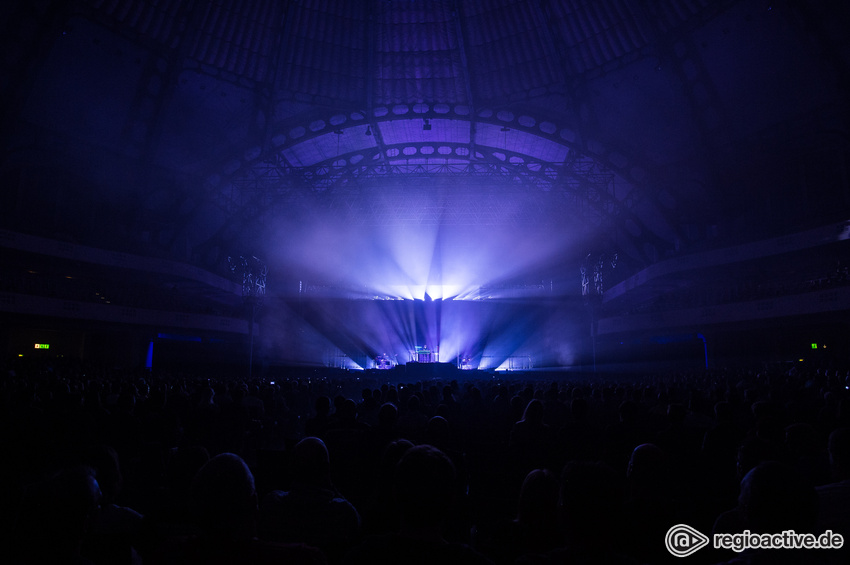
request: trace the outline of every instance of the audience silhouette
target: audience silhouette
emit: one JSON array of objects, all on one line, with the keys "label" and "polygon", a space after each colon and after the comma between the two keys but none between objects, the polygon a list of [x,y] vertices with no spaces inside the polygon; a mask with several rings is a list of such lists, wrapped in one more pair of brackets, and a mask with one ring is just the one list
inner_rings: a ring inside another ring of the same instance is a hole
[{"label": "audience silhouette", "polygon": [[[205,563],[494,563],[501,565],[576,563],[678,563],[663,544],[667,529],[685,523],[706,534],[785,530],[850,535],[850,396],[843,371],[774,366],[663,374],[581,375],[471,373],[466,381],[382,382],[373,371],[355,380],[348,372],[292,369],[278,375],[244,380],[218,376],[94,367],[74,360],[5,360],[0,388],[0,436],[6,451],[4,529],[10,563],[148,564]],[[847,563],[848,550],[716,552],[709,547],[688,558],[692,563]]]},{"label": "audience silhouette", "polygon": [[58,563],[89,565],[95,563],[83,555],[83,543],[98,518],[102,496],[100,487],[96,480],[94,470],[88,467],[74,466],[28,486],[25,491],[21,502],[9,555],[13,563],[27,564]]},{"label": "audience silhouette", "polygon": [[467,545],[448,541],[443,536],[442,525],[449,515],[455,502],[456,473],[451,459],[437,448],[424,444],[409,448],[401,458],[396,468],[393,487],[399,518],[397,533],[393,533],[367,538],[347,555],[345,562],[349,564],[428,564],[432,563],[459,564],[491,563],[485,557]]},{"label": "audience silhouette", "polygon": [[283,562],[306,564],[326,563],[326,558],[319,549],[302,544],[285,544],[259,539],[257,535],[258,504],[253,475],[243,459],[233,453],[222,453],[212,458],[196,474],[190,486],[189,505],[198,534],[180,542],[174,551],[165,554],[165,562],[198,564],[277,563]]},{"label": "audience silhouette", "polygon": [[292,450],[292,482],[288,491],[273,490],[263,498],[260,505],[259,534],[264,539],[282,542],[303,542],[321,548],[332,561],[337,561],[344,550],[348,548],[358,539],[361,522],[360,513],[336,489],[331,481],[329,454],[323,441],[313,436],[300,441]]}]

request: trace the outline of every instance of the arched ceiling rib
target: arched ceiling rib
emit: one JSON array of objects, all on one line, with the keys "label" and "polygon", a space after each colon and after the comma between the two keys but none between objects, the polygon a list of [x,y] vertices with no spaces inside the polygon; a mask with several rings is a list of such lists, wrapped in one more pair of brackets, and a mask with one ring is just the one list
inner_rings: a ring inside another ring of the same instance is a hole
[{"label": "arched ceiling rib", "polygon": [[[246,161],[260,162],[278,153],[293,167],[309,168],[329,160],[357,170],[364,153],[378,147],[377,158],[391,166],[394,161],[434,163],[473,162],[482,156],[479,146],[507,158],[508,148],[516,160],[553,163],[567,191],[577,175],[566,165],[568,149],[618,171],[629,191],[625,206],[633,206],[646,179],[646,166],[597,142],[588,146],[586,136],[576,140],[575,131],[525,134],[527,124],[515,122],[512,112],[477,109],[510,105],[512,101],[556,92],[563,102],[556,113],[578,115],[562,92],[582,74],[636,53],[647,44],[646,24],[628,3],[518,2],[467,3],[447,2],[376,2],[326,6],[305,2],[287,6],[288,33],[283,42],[276,90],[313,103],[363,107],[363,137],[347,118],[339,122],[304,115],[276,116],[286,123],[301,122],[285,132],[271,125],[265,151],[227,164],[227,170],[251,177]],[[601,197],[599,190],[585,190],[584,202],[591,208],[614,211],[624,207],[614,196]],[[631,230],[626,232],[614,213],[605,223],[629,237],[645,237],[648,231],[640,219],[629,213]],[[463,113],[462,126],[449,133],[440,121],[448,113]],[[232,185],[216,182],[213,192],[224,193],[229,207],[242,198],[234,196]],[[433,137],[423,135],[419,117],[430,126]],[[312,175],[317,188],[330,181],[318,174]],[[499,153],[498,131],[507,130]],[[398,175],[402,169],[387,166],[386,170]],[[661,235],[654,234],[656,244],[664,242]],[[580,121],[571,125],[576,130],[583,128]],[[678,11],[683,19],[694,16]],[[537,120],[521,114],[520,119]],[[526,143],[515,141],[524,135]],[[547,146],[561,149],[547,152]]]},{"label": "arched ceiling rib", "polygon": [[[226,233],[230,237],[270,212],[266,204],[317,193],[355,209],[353,195],[370,181],[399,182],[425,175],[437,182],[491,176],[531,192],[558,193],[571,203],[570,222],[598,226],[605,237],[627,243],[642,264],[689,237],[693,224],[731,207],[731,199],[748,180],[740,170],[764,135],[796,136],[780,126],[797,120],[806,139],[815,138],[828,106],[843,120],[839,107],[847,92],[848,38],[839,24],[848,20],[847,8],[827,9],[814,2],[712,0],[539,0],[373,0],[361,2],[317,0],[85,0],[32,3],[21,1],[3,11],[8,15],[3,90],[7,120],[100,145],[139,162],[136,192],[146,202],[165,171],[173,171],[180,197],[159,200],[181,203],[178,216],[186,224],[170,229],[200,248]],[[753,203],[773,188],[766,180],[747,197]],[[801,83],[824,82],[804,91]],[[608,175],[607,185],[592,175]]]},{"label": "arched ceiling rib", "polygon": [[[555,191],[570,196],[557,207],[569,216],[587,216],[579,223],[603,229],[613,239],[642,239],[660,247],[667,245],[662,234],[652,233],[632,209],[641,200],[639,187],[645,180],[646,166],[598,143],[589,143],[594,152],[580,150],[572,130],[529,115],[506,110],[483,109],[473,116],[467,106],[397,104],[373,109],[371,119],[363,112],[308,116],[306,124],[283,128],[272,136],[272,148],[266,152],[254,151],[207,179],[211,197],[230,215],[244,206],[268,210],[271,202],[287,201],[292,192],[317,193],[347,190],[346,197],[353,198],[352,186],[361,187],[378,178],[427,173],[435,177],[453,177],[456,183],[466,182],[470,175],[485,175],[522,184],[532,189],[527,196]],[[529,220],[536,222],[557,221],[550,207],[550,216]],[[642,245],[632,242],[629,249],[640,249]]]}]

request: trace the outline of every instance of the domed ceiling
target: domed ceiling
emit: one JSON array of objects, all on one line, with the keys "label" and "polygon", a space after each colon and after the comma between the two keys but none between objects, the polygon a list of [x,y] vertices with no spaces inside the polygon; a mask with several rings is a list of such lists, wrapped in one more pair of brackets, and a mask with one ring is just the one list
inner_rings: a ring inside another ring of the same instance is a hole
[{"label": "domed ceiling", "polygon": [[159,249],[210,268],[220,268],[233,253],[261,256],[288,288],[302,279],[375,287],[383,293],[438,282],[446,295],[501,281],[572,281],[587,254],[618,254],[620,278],[669,256],[842,219],[850,206],[847,187],[848,8],[842,3],[776,1],[636,0],[372,0],[360,2],[321,0],[79,0],[6,3],[0,14],[5,23],[2,91],[6,227],[130,249]]}]

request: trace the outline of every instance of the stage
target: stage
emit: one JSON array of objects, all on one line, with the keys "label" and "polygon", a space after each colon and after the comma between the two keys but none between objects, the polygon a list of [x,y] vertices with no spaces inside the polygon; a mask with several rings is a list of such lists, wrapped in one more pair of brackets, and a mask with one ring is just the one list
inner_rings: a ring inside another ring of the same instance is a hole
[{"label": "stage", "polygon": [[398,370],[403,366],[412,371],[434,371],[428,365],[451,366],[458,370],[524,370],[572,367],[592,363],[588,315],[578,299],[558,297],[476,300],[357,300],[321,297],[294,301],[279,305],[279,315],[263,317],[260,356],[300,365],[318,365],[331,368],[357,370]]}]

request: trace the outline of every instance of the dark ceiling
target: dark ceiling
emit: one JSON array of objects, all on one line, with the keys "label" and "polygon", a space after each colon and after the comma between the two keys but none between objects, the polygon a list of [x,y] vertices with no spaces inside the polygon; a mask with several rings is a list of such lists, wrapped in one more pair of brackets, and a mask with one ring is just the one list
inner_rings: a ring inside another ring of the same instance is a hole
[{"label": "dark ceiling", "polygon": [[[552,247],[528,271],[536,275],[571,277],[586,253],[620,253],[622,278],[664,258],[846,219],[848,208],[850,4],[812,1],[608,0],[373,0],[360,2],[320,0],[96,0],[20,2],[3,3],[2,116],[2,227],[143,253],[161,253],[219,269],[233,253],[262,254],[279,272],[328,278],[328,272],[311,270],[311,262],[339,260],[311,250],[281,251],[308,241],[317,248],[362,232],[385,234],[399,226],[472,234],[477,241],[522,239],[517,234],[545,234]],[[324,230],[340,230],[335,239],[316,236]],[[358,260],[370,251],[347,250]],[[510,261],[520,252],[507,246]]]}]

